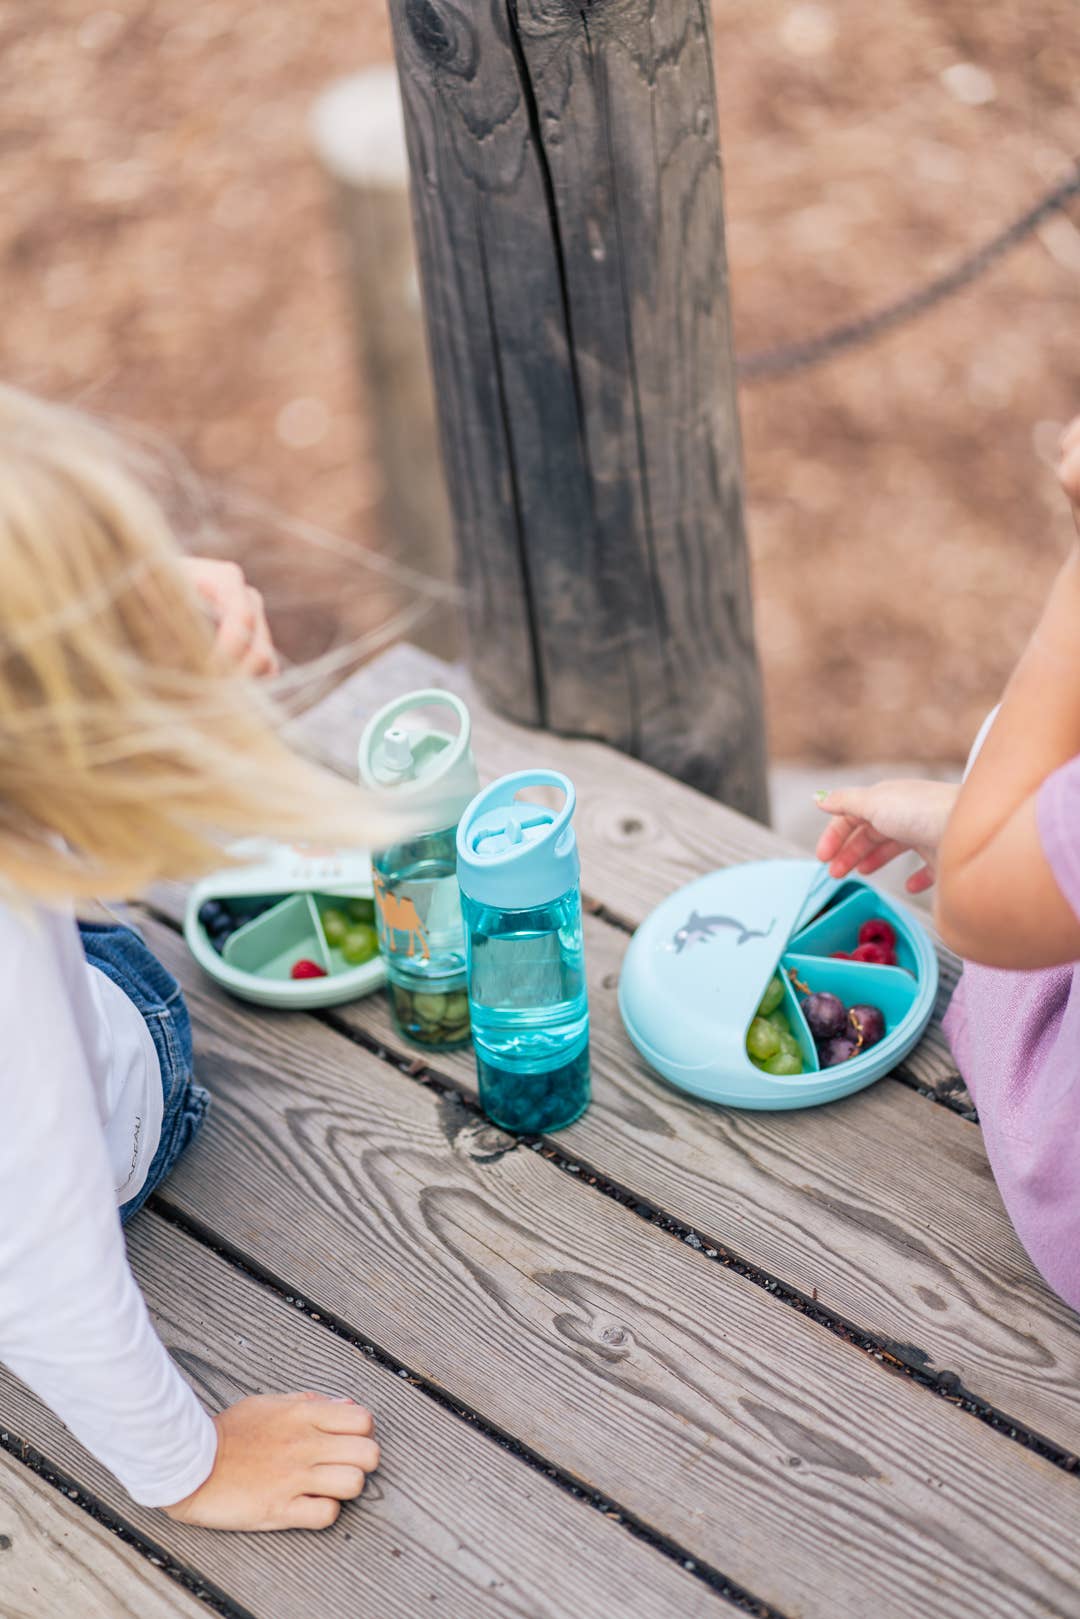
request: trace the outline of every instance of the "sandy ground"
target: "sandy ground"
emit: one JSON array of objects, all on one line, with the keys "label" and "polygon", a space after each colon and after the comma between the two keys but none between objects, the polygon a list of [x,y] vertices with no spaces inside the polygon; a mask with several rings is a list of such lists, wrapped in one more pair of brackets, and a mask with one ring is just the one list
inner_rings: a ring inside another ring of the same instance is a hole
[{"label": "sandy ground", "polygon": [[[384,601],[357,585],[350,545],[378,545],[379,489],[367,402],[356,396],[338,251],[305,129],[310,100],[330,78],[389,56],[383,0],[81,0],[1,0],[0,370],[9,380],[140,423],[178,445],[202,474],[344,536],[343,555],[314,553],[259,515],[236,540],[270,588],[288,650],[311,653],[348,641]],[[804,761],[956,760],[1000,690],[1069,534],[1047,463],[1059,425],[1080,405],[1080,349],[1075,341],[1080,230],[1059,218],[961,299],[868,350],[792,380],[745,389],[742,407],[759,632],[775,755]],[[722,0],[714,8],[737,340],[744,351],[798,337],[894,296],[976,244],[1064,172],[1080,141],[1075,59],[1080,23],[1072,0],[907,0],[872,8],[856,0]]]}]

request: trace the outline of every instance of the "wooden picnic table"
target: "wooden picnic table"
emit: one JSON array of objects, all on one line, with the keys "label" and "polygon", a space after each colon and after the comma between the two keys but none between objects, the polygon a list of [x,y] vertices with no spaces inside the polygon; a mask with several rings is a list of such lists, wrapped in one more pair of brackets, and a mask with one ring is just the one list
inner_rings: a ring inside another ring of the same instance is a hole
[{"label": "wooden picnic table", "polygon": [[[305,1387],[353,1394],[376,1410],[385,1461],[365,1493],[325,1534],[223,1535],[182,1527],[137,1506],[10,1375],[0,1378],[0,1614],[3,1619],[193,1616],[201,1595],[227,1614],[272,1619],[541,1619],[672,1619],[723,1614],[939,1619],[1080,1615],[1080,1320],[1041,1283],[1004,1216],[967,1098],[936,1028],[900,1072],[841,1104],[789,1114],[735,1113],[696,1102],[650,1075],[621,1031],[614,990],[629,932],[673,887],[724,862],[792,851],[770,832],[603,746],[525,732],[477,708],[475,748],[485,776],[542,761],[567,771],[577,783],[593,1036],[594,1104],[575,1126],[543,1142],[518,1142],[482,1119],[469,1053],[428,1056],[402,1046],[381,994],[316,1016],[254,1010],[227,998],[196,970],[177,932],[183,894],[159,894],[145,923],[150,942],[186,986],[195,1021],[199,1074],[215,1095],[209,1122],[186,1159],[129,1230],[132,1261],[164,1339],[199,1392],[214,1407],[252,1391]],[[311,749],[350,775],[363,719],[386,697],[419,685],[463,685],[458,672],[400,647],[335,692],[298,726]]]}]

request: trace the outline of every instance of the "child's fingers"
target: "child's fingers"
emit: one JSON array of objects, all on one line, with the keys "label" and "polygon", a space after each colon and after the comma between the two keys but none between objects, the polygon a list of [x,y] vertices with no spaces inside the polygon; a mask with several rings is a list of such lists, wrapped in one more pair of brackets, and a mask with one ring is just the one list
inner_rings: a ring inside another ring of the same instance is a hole
[{"label": "child's fingers", "polygon": [[924,866],[908,878],[905,885],[908,892],[912,894],[918,894],[924,892],[934,885],[935,877],[930,867]]},{"label": "child's fingers", "polygon": [[282,1527],[314,1529],[322,1529],[330,1527],[340,1515],[341,1507],[339,1500],[317,1495],[304,1495],[297,1497],[291,1502],[283,1515]]},{"label": "child's fingers", "polygon": [[845,815],[836,815],[820,836],[816,849],[816,855],[819,860],[826,863],[832,860],[856,828],[863,823],[852,817]]},{"label": "child's fingers", "polygon": [[378,1468],[380,1460],[380,1447],[374,1439],[356,1435],[320,1435],[317,1442],[313,1443],[308,1458],[312,1466],[339,1465],[359,1468],[366,1472],[373,1472]]},{"label": "child's fingers", "polygon": [[311,1469],[304,1479],[304,1486],[314,1494],[327,1496],[340,1501],[354,1499],[362,1493],[366,1479],[365,1472],[359,1468],[337,1465],[320,1465]]},{"label": "child's fingers", "polygon": [[876,848],[869,857],[860,862],[858,869],[861,875],[871,875],[892,861],[908,851],[909,846],[894,840],[887,840]]},{"label": "child's fingers", "polygon": [[371,1412],[364,1407],[348,1401],[321,1399],[319,1408],[310,1414],[314,1425],[324,1433],[332,1434],[370,1436],[374,1430],[374,1419]]},{"label": "child's fingers", "polygon": [[884,840],[881,835],[868,823],[864,822],[856,827],[830,862],[830,870],[835,878],[845,875],[871,856]]}]

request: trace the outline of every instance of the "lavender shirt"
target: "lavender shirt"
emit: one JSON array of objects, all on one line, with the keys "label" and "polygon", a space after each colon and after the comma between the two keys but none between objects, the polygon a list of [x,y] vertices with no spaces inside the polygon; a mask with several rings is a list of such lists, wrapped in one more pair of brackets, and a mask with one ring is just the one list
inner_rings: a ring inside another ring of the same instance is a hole
[{"label": "lavender shirt", "polygon": [[[988,1157],[1007,1211],[1028,1254],[1051,1286],[1074,1308],[1080,1309],[1080,963],[1046,970],[1018,972],[967,964],[943,1024],[956,1060],[978,1109]],[[1080,921],[1080,755],[1051,775],[1038,792],[1037,811],[1041,845],[1061,891]]]}]

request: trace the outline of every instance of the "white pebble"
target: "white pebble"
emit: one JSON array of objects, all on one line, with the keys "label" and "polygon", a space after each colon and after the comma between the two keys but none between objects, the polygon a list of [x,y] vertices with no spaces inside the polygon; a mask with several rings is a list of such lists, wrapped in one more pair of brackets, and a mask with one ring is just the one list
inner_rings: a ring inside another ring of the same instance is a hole
[{"label": "white pebble", "polygon": [[325,437],[330,425],[330,412],[324,401],[311,395],[292,399],[277,414],[275,429],[278,439],[291,448],[309,448],[317,444]]},{"label": "white pebble", "polygon": [[942,70],[940,77],[945,88],[954,99],[966,105],[973,106],[984,105],[996,99],[996,86],[993,76],[986,70],[968,62],[957,62]]}]

